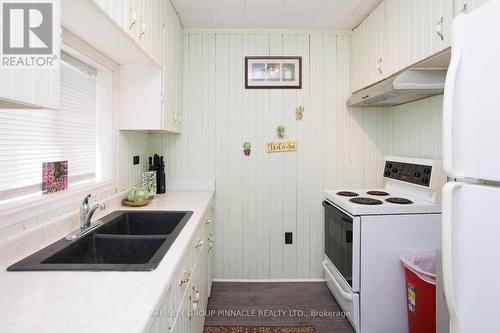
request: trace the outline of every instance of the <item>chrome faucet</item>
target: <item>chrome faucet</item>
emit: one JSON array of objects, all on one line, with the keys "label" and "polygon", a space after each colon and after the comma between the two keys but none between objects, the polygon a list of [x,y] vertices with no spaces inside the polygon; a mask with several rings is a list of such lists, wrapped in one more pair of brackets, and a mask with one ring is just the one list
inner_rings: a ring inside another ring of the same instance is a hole
[{"label": "chrome faucet", "polygon": [[76,240],[87,234],[96,228],[103,224],[101,221],[98,221],[91,226],[91,219],[93,215],[97,209],[105,210],[105,205],[102,203],[97,203],[91,206],[89,204],[89,200],[91,196],[89,193],[84,199],[80,208],[80,229],[76,230],[66,237],[67,240]]},{"label": "chrome faucet", "polygon": [[97,203],[95,204],[91,207],[89,204],[89,200],[91,196],[92,195],[88,194],[83,201],[81,206],[80,209],[80,228],[83,230],[89,228],[91,223],[91,219],[96,210],[99,209],[104,210],[106,206],[102,203]]}]

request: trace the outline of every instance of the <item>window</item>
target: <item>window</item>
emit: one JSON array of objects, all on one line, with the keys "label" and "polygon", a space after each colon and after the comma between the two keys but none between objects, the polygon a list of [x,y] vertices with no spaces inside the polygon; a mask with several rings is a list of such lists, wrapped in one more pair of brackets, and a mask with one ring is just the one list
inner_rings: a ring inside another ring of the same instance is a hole
[{"label": "window", "polygon": [[97,122],[98,70],[67,54],[62,52],[61,61],[60,108],[56,110],[24,109],[0,109],[0,200],[3,200],[41,191],[42,179],[42,162],[68,161],[68,179],[70,187],[76,183],[96,178],[98,162]]}]

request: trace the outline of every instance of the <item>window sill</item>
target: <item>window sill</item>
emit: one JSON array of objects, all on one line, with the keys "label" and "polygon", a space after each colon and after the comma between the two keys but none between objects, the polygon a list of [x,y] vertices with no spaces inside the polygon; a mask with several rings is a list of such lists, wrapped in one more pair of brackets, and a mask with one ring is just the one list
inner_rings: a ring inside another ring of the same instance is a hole
[{"label": "window sill", "polygon": [[44,194],[31,195],[14,199],[8,200],[4,202],[0,202],[0,229],[47,213],[83,200],[84,197],[88,194],[96,195],[104,192],[111,191],[116,192],[116,187],[112,181],[91,181],[76,185],[67,190],[56,193],[43,195]]}]

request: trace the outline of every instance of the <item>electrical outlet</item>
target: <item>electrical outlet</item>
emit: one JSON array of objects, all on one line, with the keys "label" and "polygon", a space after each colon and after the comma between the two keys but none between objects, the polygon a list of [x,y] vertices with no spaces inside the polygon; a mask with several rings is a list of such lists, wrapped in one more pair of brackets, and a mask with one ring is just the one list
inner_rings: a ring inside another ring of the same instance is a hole
[{"label": "electrical outlet", "polygon": [[293,233],[291,232],[285,232],[285,244],[292,244],[293,242]]},{"label": "electrical outlet", "polygon": [[138,165],[140,162],[140,156],[134,156],[133,159],[133,165]]}]

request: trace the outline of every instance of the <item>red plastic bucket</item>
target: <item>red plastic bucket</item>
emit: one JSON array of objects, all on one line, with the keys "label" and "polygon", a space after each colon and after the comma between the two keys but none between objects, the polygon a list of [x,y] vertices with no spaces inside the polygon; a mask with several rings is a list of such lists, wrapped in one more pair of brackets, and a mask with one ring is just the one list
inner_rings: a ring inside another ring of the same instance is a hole
[{"label": "red plastic bucket", "polygon": [[409,331],[411,333],[436,333],[436,297],[435,274],[435,255],[402,255],[401,260],[404,266],[406,283],[406,297]]}]

